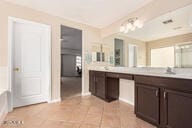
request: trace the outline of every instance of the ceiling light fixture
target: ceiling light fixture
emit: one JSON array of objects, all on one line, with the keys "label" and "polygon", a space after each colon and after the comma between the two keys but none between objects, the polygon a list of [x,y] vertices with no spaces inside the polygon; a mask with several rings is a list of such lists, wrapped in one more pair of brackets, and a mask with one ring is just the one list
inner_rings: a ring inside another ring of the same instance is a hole
[{"label": "ceiling light fixture", "polygon": [[129,32],[129,31],[133,31],[137,28],[142,28],[143,27],[143,23],[139,20],[138,19],[137,17],[133,17],[135,18],[131,18],[121,24],[120,28],[120,32],[122,33],[126,33],[125,34]]}]

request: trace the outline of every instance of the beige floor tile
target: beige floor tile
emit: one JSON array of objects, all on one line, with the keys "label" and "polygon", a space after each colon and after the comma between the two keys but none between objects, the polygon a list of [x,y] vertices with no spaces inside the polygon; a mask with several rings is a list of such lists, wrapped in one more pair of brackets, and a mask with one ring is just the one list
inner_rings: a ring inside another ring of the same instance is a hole
[{"label": "beige floor tile", "polygon": [[88,112],[88,114],[101,114],[102,116],[103,111],[103,107],[95,106],[91,106]]},{"label": "beige floor tile", "polygon": [[24,121],[24,126],[26,127],[35,126],[33,127],[38,127],[42,125],[46,120],[43,118],[37,118],[31,117],[27,119]]},{"label": "beige floor tile", "polygon": [[55,113],[50,117],[49,118],[49,119],[54,120],[67,121],[69,120],[72,115],[72,112],[64,111],[60,111]]},{"label": "beige floor tile", "polygon": [[44,122],[40,127],[41,128],[59,128],[61,124],[61,122],[59,121],[48,120]]},{"label": "beige floor tile", "polygon": [[84,113],[78,113],[72,112],[74,113],[70,113],[72,114],[70,115],[68,120],[66,121],[70,122],[75,123],[80,123],[84,121],[86,114]]},{"label": "beige floor tile", "polygon": [[119,115],[120,113],[119,109],[111,107],[106,107],[108,108],[104,108],[104,114],[115,114]]},{"label": "beige floor tile", "polygon": [[80,104],[81,100],[81,97],[74,97],[76,98],[71,98],[63,100],[62,104],[71,105],[76,105]]},{"label": "beige floor tile", "polygon": [[[130,105],[123,102],[117,101],[109,103],[105,102],[102,100],[94,96],[87,96],[85,97],[81,97],[71,98],[71,101],[67,99],[59,103],[48,104],[46,103],[28,106],[14,109],[14,111],[10,113],[6,116],[5,120],[20,120],[24,121],[24,125],[15,127],[13,128],[70,128],[80,128],[78,127],[85,128],[155,128],[154,126],[136,117],[134,113],[134,108]],[[10,128],[9,126],[5,126],[2,128]]]},{"label": "beige floor tile", "polygon": [[93,101],[92,101],[88,99],[82,99],[80,103],[80,105],[91,106],[93,105]]},{"label": "beige floor tile", "polygon": [[75,107],[73,111],[73,112],[78,113],[87,113],[89,109],[89,106],[81,105],[79,105]]},{"label": "beige floor tile", "polygon": [[61,123],[61,125],[57,128],[79,128],[80,126],[80,124],[71,123],[65,122]]},{"label": "beige floor tile", "polygon": [[84,121],[82,122],[85,124],[87,124],[99,126],[100,125],[102,116],[99,114],[87,114]]},{"label": "beige floor tile", "polygon": [[82,128],[99,128],[99,126],[92,125],[88,124],[83,124],[79,127]]},{"label": "beige floor tile", "polygon": [[121,125],[120,121],[120,117],[115,114],[104,114],[102,118],[102,122],[101,126],[104,127],[120,127]]}]

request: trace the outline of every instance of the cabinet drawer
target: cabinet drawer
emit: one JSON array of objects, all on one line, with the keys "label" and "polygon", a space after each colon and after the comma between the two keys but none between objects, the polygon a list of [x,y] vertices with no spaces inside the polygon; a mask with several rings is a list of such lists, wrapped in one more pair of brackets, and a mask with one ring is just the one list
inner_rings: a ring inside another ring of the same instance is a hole
[{"label": "cabinet drawer", "polygon": [[152,86],[157,86],[170,89],[181,91],[192,93],[192,80],[186,79],[170,78],[159,77],[151,76],[142,76],[136,75],[135,77],[134,75],[135,82],[139,84],[151,85]]},{"label": "cabinet drawer", "polygon": [[138,75],[134,76],[135,83],[143,84],[148,85],[154,85],[161,86],[165,86],[165,79],[163,78],[151,76],[141,76]]},{"label": "cabinet drawer", "polygon": [[108,77],[115,78],[119,78],[119,74],[115,73],[106,73],[107,78]]},{"label": "cabinet drawer", "polygon": [[192,93],[192,80],[186,79],[181,79],[169,78],[165,78],[164,82],[165,84],[165,86],[163,87],[170,89],[174,89],[175,90],[187,92]]},{"label": "cabinet drawer", "polygon": [[105,77],[105,72],[99,71],[94,71],[94,75],[97,76],[101,77]]},{"label": "cabinet drawer", "polygon": [[119,74],[119,78],[124,79],[133,80],[133,75],[125,74]]}]

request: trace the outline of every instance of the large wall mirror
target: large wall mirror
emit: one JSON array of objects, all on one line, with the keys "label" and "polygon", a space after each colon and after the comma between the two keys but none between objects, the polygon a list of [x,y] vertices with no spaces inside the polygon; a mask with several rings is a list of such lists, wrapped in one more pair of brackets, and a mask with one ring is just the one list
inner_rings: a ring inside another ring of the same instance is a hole
[{"label": "large wall mirror", "polygon": [[120,32],[104,38],[103,43],[108,45],[113,51],[112,53],[114,61],[113,65],[116,66],[139,67],[146,67],[144,66],[153,67],[169,67],[188,68],[192,68],[192,10],[192,5],[188,5],[188,6],[172,11],[168,13],[155,18],[145,23],[143,27],[141,28],[132,29],[126,32]]},{"label": "large wall mirror", "polygon": [[110,60],[110,51],[111,51],[109,46],[105,44],[99,43],[94,43],[91,48],[91,58],[92,62],[109,62]]}]

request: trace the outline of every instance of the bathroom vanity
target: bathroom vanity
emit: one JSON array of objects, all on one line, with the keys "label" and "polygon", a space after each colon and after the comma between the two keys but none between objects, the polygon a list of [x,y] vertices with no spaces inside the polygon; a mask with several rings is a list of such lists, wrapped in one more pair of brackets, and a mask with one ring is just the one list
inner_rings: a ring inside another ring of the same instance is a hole
[{"label": "bathroom vanity", "polygon": [[94,95],[103,99],[108,102],[119,99],[119,80],[122,79],[135,80],[135,112],[136,116],[160,128],[191,128],[192,126],[192,95],[192,79],[188,78],[171,75],[167,75],[140,73],[136,73],[130,72],[124,73],[107,71],[89,70],[89,91]]},{"label": "bathroom vanity", "polygon": [[[104,37],[101,44],[108,48],[108,50],[103,50],[102,47],[99,51],[100,55],[104,53],[105,57],[100,65],[109,66],[110,68],[93,67],[89,69],[89,91],[94,95],[103,99],[108,102],[118,99],[134,105],[135,107],[135,112],[136,116],[160,128],[192,128],[192,58],[191,60],[192,52],[192,33],[191,16],[192,5],[188,5],[188,6],[175,10],[145,22],[143,28],[137,28],[129,31],[130,27],[130,19],[120,25],[120,30],[124,29],[125,30]],[[90,66],[99,65],[100,61],[95,62],[93,61]],[[165,67],[174,67],[175,72],[168,68],[165,71]],[[134,21],[134,16],[131,21]],[[98,60],[101,60],[102,55]],[[92,49],[96,49],[94,46]],[[97,57],[91,56],[95,58]]]}]

